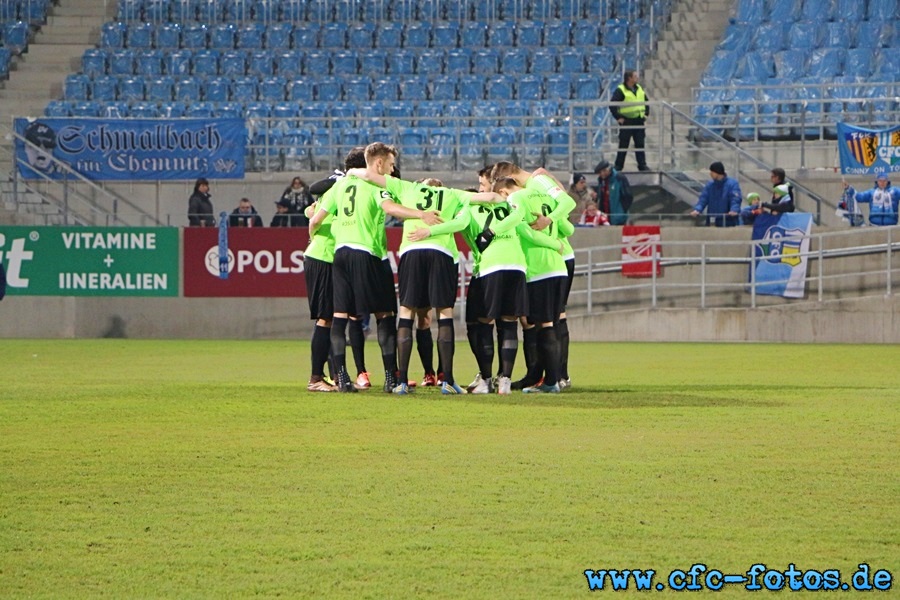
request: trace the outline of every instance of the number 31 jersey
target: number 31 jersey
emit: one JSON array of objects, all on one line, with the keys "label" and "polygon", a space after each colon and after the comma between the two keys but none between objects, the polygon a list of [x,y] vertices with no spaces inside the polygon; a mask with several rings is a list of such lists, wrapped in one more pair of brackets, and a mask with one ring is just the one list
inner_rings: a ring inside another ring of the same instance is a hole
[{"label": "number 31 jersey", "polygon": [[[432,226],[432,236],[422,241],[414,242],[408,240],[407,235],[417,229],[428,227],[421,219],[404,219],[402,240],[399,250],[401,256],[408,250],[428,249],[436,250],[452,257],[454,262],[458,262],[458,252],[453,232],[463,229],[467,223],[467,216],[458,214],[468,203],[471,192],[441,187],[435,187],[386,176],[386,189],[395,198],[398,203],[407,208],[425,211],[438,211],[447,227],[441,227],[445,232],[437,234]],[[448,224],[455,220],[459,222],[457,227]]]}]

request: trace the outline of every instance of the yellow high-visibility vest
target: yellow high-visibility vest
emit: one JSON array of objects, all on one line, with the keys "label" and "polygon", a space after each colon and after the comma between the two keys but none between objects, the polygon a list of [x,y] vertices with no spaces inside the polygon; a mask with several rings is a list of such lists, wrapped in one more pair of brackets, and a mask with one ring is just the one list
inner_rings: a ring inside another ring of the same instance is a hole
[{"label": "yellow high-visibility vest", "polygon": [[641,119],[645,118],[646,112],[646,95],[639,83],[636,87],[636,92],[633,92],[623,84],[619,84],[618,89],[622,91],[624,96],[624,101],[630,103],[620,107],[619,112],[620,116],[630,119],[640,118]]}]

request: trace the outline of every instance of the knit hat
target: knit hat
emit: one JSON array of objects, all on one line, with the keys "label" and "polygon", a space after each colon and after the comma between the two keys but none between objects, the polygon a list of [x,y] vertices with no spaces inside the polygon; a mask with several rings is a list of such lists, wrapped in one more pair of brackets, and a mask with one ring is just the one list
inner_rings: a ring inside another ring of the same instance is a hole
[{"label": "knit hat", "polygon": [[747,203],[751,205],[754,203],[758,202],[760,199],[759,193],[752,192],[747,194],[746,199]]},{"label": "knit hat", "polygon": [[724,166],[722,162],[716,161],[709,166],[709,170],[714,173],[721,175],[725,175],[726,173]]},{"label": "knit hat", "polygon": [[785,196],[789,194],[789,187],[785,184],[781,184],[773,188],[773,195],[779,198]]},{"label": "knit hat", "polygon": [[584,174],[579,173],[575,173],[574,175],[573,173],[573,182],[572,180],[573,185],[578,183],[581,181],[586,181],[586,178]]}]

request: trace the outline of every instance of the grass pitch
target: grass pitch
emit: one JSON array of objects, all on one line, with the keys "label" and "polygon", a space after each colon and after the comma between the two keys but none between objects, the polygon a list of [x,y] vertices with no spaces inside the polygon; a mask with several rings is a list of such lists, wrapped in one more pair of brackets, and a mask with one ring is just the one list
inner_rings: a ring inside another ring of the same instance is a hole
[{"label": "grass pitch", "polygon": [[[779,569],[840,569],[846,581],[861,561],[900,577],[900,478],[900,373],[897,348],[886,346],[667,344],[572,344],[573,389],[560,395],[444,396],[430,388],[400,399],[374,390],[353,395],[307,393],[308,343],[209,341],[1,341],[0,352],[0,597],[209,597],[281,596],[292,598],[557,598],[583,596],[588,590],[585,569],[654,569],[663,583],[669,571],[699,562],[726,573],[743,573],[755,562]],[[464,342],[457,345],[457,377],[467,381],[476,369]],[[368,345],[368,366],[378,366],[377,345]],[[734,585],[725,595],[746,595]]]}]

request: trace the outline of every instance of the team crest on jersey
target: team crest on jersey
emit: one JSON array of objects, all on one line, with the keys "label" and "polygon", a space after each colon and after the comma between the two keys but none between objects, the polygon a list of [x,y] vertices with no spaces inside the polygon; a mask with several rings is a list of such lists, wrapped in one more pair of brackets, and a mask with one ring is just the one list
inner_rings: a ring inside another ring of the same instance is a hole
[{"label": "team crest on jersey", "polygon": [[804,232],[799,229],[787,229],[779,225],[772,225],[765,233],[758,246],[763,256],[768,257],[766,261],[773,264],[783,263],[795,267],[801,264],[802,259],[800,255]]}]

